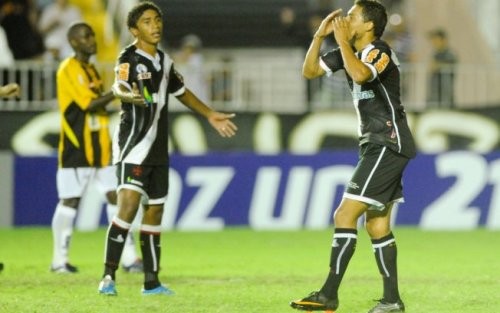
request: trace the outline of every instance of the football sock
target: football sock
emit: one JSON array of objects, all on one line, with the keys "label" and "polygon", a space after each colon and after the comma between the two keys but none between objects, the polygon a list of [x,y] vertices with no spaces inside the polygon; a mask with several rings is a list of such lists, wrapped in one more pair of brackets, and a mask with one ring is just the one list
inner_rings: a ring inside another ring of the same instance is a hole
[{"label": "football sock", "polygon": [[126,266],[130,266],[131,265],[138,260],[138,256],[135,243],[134,236],[132,231],[129,231],[125,242],[121,258],[122,264]]},{"label": "football sock", "polygon": [[160,266],[161,249],[160,245],[161,225],[146,225],[142,224],[140,228],[140,238],[141,250],[143,257],[144,270],[145,276],[144,285],[144,289],[148,290],[160,286],[158,275]]},{"label": "football sock", "polygon": [[320,292],[330,299],[338,299],[338,290],[342,279],[346,271],[349,262],[355,251],[357,239],[357,229],[336,228],[334,233],[331,252],[330,263],[330,271],[326,280]]},{"label": "football sock", "polygon": [[379,271],[383,279],[383,289],[384,287],[383,299],[390,303],[396,303],[400,298],[398,289],[397,266],[397,248],[395,238],[391,232],[390,234],[380,239],[373,239],[372,242],[373,249]]},{"label": "football sock", "polygon": [[73,225],[77,212],[77,210],[59,203],[56,207],[55,211],[53,216],[51,225],[53,234],[53,242],[54,246],[53,255],[52,266],[59,266],[63,265],[68,262],[68,255],[72,232],[73,230]]},{"label": "football sock", "polygon": [[[121,257],[122,264],[126,266],[132,265],[138,258],[136,247],[132,231],[129,231],[127,236]],[[109,223],[112,221],[118,210],[117,206],[109,203],[106,206],[106,210]]]},{"label": "football sock", "polygon": [[111,276],[114,281],[115,277],[115,273],[118,268],[118,266],[123,249],[131,224],[124,221],[115,216],[111,224],[109,225],[107,235],[105,251],[105,268],[103,276],[107,275]]}]

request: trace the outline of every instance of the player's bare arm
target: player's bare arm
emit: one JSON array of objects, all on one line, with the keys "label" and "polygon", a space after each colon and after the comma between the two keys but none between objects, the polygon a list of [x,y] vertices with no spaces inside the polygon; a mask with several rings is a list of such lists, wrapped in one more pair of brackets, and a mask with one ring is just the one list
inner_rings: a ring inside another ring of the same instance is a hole
[{"label": "player's bare arm", "polygon": [[[360,85],[370,80],[371,80],[373,74],[370,70],[361,60],[357,58],[353,49],[353,43],[355,46],[357,42],[353,42],[354,32],[351,30],[348,18],[339,16],[332,21],[335,39],[341,51],[345,70],[355,83],[360,84]],[[358,48],[364,48],[364,45]]]},{"label": "player's bare arm", "polygon": [[0,86],[0,97],[18,97],[20,94],[20,86],[16,83],[12,83],[2,86]]},{"label": "player's bare arm", "polygon": [[338,16],[342,13],[342,9],[338,9],[329,14],[322,22],[319,27],[315,34],[308,50],[303,64],[302,73],[305,78],[310,79],[318,77],[324,75],[325,71],[321,67],[319,64],[320,51],[321,45],[325,37],[329,35],[333,32],[333,26],[332,22],[334,18]]},{"label": "player's bare arm", "polygon": [[141,94],[138,88],[136,83],[134,82],[132,86],[132,90],[127,89],[126,87],[117,83],[113,84],[112,89],[112,91],[115,97],[119,98],[122,102],[129,103],[140,106],[146,106],[146,102],[144,98]]},{"label": "player's bare arm", "polygon": [[112,90],[103,94],[97,98],[91,101],[88,107],[89,112],[90,111],[95,111],[101,108],[103,108],[107,106],[111,101],[115,99],[115,96]]},{"label": "player's bare arm", "polygon": [[237,130],[237,126],[230,119],[234,118],[235,114],[229,114],[218,112],[213,110],[196,97],[190,90],[186,88],[185,93],[178,97],[178,98],[183,104],[192,110],[207,118],[208,121],[215,130],[223,137],[231,137],[235,135]]}]

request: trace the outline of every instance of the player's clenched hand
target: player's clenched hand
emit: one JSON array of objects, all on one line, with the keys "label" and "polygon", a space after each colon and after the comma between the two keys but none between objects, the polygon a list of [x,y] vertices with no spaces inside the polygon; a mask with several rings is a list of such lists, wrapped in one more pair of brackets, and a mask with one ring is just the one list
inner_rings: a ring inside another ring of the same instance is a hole
[{"label": "player's clenched hand", "polygon": [[331,24],[333,25],[335,39],[338,44],[345,42],[348,44],[353,36],[353,33],[351,32],[349,23],[346,17],[339,16],[335,18],[334,18]]},{"label": "player's clenched hand", "polygon": [[114,88],[112,88],[115,95],[115,96],[119,98],[122,102],[129,103],[140,106],[146,106],[146,102],[144,98],[141,94],[138,88],[136,83],[134,82],[132,86],[132,90],[128,90],[124,87],[120,85],[116,86],[115,84]]},{"label": "player's clenched hand", "polygon": [[210,113],[207,118],[209,122],[217,131],[222,137],[231,137],[235,135],[238,128],[230,119],[234,118],[236,114],[227,114],[213,111],[215,112]]},{"label": "player's clenched hand", "polygon": [[342,14],[342,9],[337,9],[329,14],[329,15],[325,17],[319,27],[314,36],[317,37],[324,37],[330,34],[334,31],[332,22],[334,19]]}]

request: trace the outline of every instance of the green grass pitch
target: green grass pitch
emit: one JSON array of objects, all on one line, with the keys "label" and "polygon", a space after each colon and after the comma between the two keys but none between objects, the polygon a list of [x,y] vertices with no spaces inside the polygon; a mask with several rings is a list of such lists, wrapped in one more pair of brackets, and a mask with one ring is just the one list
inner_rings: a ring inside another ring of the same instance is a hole
[{"label": "green grass pitch", "polygon": [[[162,237],[161,280],[178,293],[171,297],[143,297],[140,293],[142,275],[118,272],[117,283],[118,297],[98,296],[97,289],[102,270],[105,229],[94,232],[75,232],[72,243],[71,261],[80,268],[80,273],[73,275],[52,274],[48,271],[52,250],[51,232],[49,228],[18,228],[0,231],[0,261],[6,265],[0,276],[0,312],[11,313],[40,312],[117,312],[220,312],[229,313],[264,312],[295,312],[288,305],[290,300],[301,297],[321,286],[327,273],[332,234],[332,230],[281,232],[255,231],[244,228],[230,228],[220,232],[165,232]],[[399,227],[394,231],[398,241],[400,290],[407,307],[407,312],[417,313],[500,312],[500,233],[481,229],[467,232],[427,232],[412,228]],[[367,235],[361,229],[357,248],[340,290],[340,307],[338,313],[366,313],[374,304],[373,300],[381,297],[381,283]]]}]

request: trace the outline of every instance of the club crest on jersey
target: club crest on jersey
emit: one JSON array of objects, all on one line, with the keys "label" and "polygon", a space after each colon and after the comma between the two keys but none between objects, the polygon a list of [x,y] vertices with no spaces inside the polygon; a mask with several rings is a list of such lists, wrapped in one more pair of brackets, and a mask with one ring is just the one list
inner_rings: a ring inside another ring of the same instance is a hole
[{"label": "club crest on jersey", "polygon": [[151,72],[148,72],[148,71],[147,67],[143,64],[139,63],[136,67],[137,74],[137,78],[138,80],[142,80],[151,79]]}]

